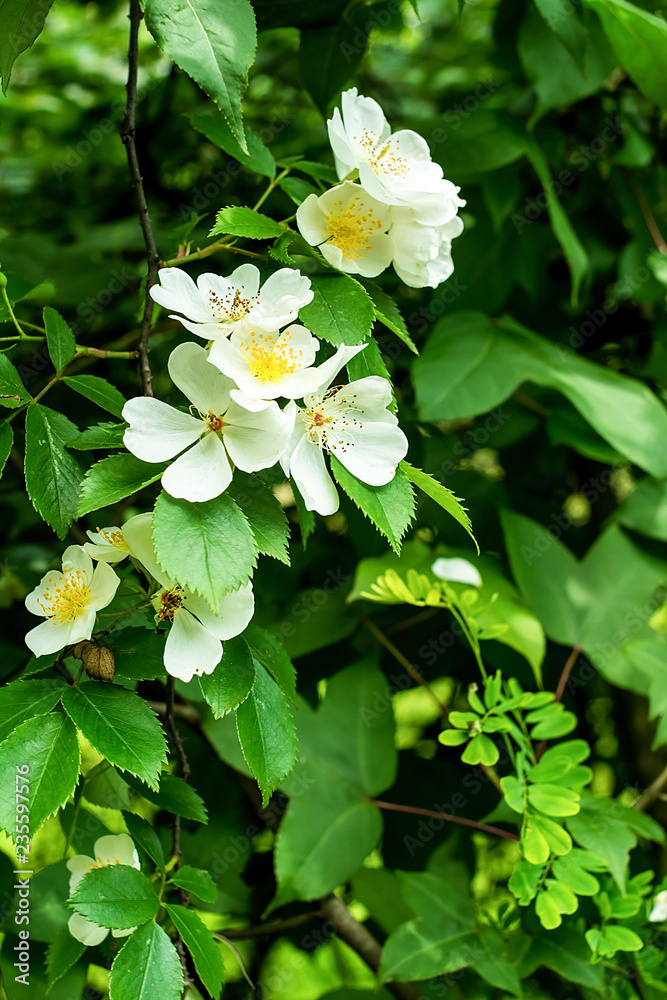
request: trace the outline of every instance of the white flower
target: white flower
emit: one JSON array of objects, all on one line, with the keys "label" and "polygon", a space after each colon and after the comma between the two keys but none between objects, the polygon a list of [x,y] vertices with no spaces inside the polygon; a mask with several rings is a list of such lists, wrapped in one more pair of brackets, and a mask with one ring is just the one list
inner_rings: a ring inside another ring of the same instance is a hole
[{"label": "white flower", "polygon": [[311,193],[297,210],[296,219],[299,230],[308,243],[318,247],[325,259],[340,270],[374,278],[390,265],[393,254],[393,244],[387,233],[391,220],[391,209],[370,195],[360,185],[345,181],[319,196]]},{"label": "white flower", "polygon": [[372,376],[326,390],[334,375],[317,392],[304,397],[304,408],[297,407],[292,400],[284,411],[294,423],[289,443],[281,460],[285,472],[293,477],[308,509],[327,515],[335,512],[339,505],[338,494],[324,461],[324,451],[329,451],[357,478],[372,486],[383,486],[392,480],[398,463],[407,453],[407,440],[394,414],[385,408],[391,401],[391,385],[382,377]]},{"label": "white flower", "polygon": [[191,332],[209,341],[228,336],[233,330],[249,325],[267,331],[277,330],[296,319],[300,308],[310,302],[313,297],[309,279],[298,271],[290,268],[282,268],[271,275],[260,289],[260,271],[252,264],[243,264],[227,277],[210,273],[200,275],[196,285],[186,272],[176,267],[162,269],[157,273],[161,284],[150,288],[151,297],[162,306],[182,315],[171,314],[171,318],[177,319]]},{"label": "white flower", "polygon": [[315,390],[340,370],[342,364],[366,345],[353,348],[340,347],[334,355],[317,368],[312,365],[320,345],[318,340],[304,327],[296,325],[275,333],[235,331],[229,339],[215,342],[209,352],[209,361],[234,380],[239,388],[231,392],[232,397],[243,401],[244,394],[254,400],[273,399],[280,397],[295,399]]},{"label": "white flower", "polygon": [[129,555],[129,548],[124,538],[121,528],[113,526],[102,529],[98,528],[95,532],[88,530],[87,534],[91,541],[86,543],[82,546],[84,550],[93,559],[101,562],[113,564],[120,562]]},{"label": "white flower", "polygon": [[398,275],[405,284],[411,287],[420,287],[429,286],[434,288],[451,276],[454,269],[451,253],[451,241],[463,231],[463,223],[458,216],[439,226],[428,226],[417,221],[414,209],[408,208],[394,208],[392,216],[392,225],[389,231],[394,247],[393,265]]},{"label": "white flower", "polygon": [[133,554],[161,587],[152,598],[158,622],[171,624],[165,645],[164,664],[168,674],[187,682],[197,675],[212,673],[223,656],[222,640],[229,639],[241,633],[251,621],[254,611],[254,598],[251,582],[224,596],[216,615],[203,599],[169,578],[160,567],[155,556],[151,533],[151,513],[134,516],[125,524],[125,533]]},{"label": "white flower", "polygon": [[[97,839],[94,846],[95,858],[84,855],[77,855],[67,860],[67,867],[71,873],[69,887],[71,895],[84,876],[94,869],[120,864],[140,869],[139,857],[132,839],[126,834],[106,835]],[[108,936],[109,929],[100,926],[78,913],[73,913],[69,920],[68,927],[73,937],[85,945],[91,947],[98,945]],[[128,936],[135,928],[113,929],[111,934],[116,938]]]},{"label": "white flower", "polygon": [[91,637],[95,625],[96,613],[112,601],[120,581],[118,577],[107,563],[98,563],[94,570],[92,559],[81,546],[74,545],[67,548],[63,554],[62,563],[62,572],[50,571],[42,579],[40,583],[25,599],[25,606],[31,613],[44,617],[46,621],[32,629],[25,637],[26,644],[37,657],[56,652],[67,646]]},{"label": "white flower", "polygon": [[653,907],[648,919],[652,922],[662,922],[667,920],[667,889],[657,894],[653,902]]},{"label": "white flower", "polygon": [[358,169],[360,183],[371,196],[388,205],[412,207],[417,212],[418,220],[429,225],[441,225],[451,220],[465,203],[458,196],[459,188],[444,178],[441,167],[432,161],[428,145],[421,135],[409,130],[403,130],[392,134],[381,107],[375,100],[359,95],[355,87],[342,94],[342,117],[337,108],[328,123],[329,137],[335,157],[338,174],[342,180]]},{"label": "white flower", "polygon": [[482,585],[482,579],[476,567],[465,559],[461,558],[439,558],[432,564],[432,571],[435,576],[450,583],[463,583],[472,585],[478,587]]},{"label": "white flower", "polygon": [[173,496],[193,502],[207,501],[221,494],[232,480],[232,467],[229,460],[244,471],[251,472],[266,468],[277,462],[285,441],[285,421],[276,402],[257,403],[238,393],[232,398],[229,393],[235,388],[233,381],[209,364],[207,350],[192,343],[178,345],[169,358],[168,367],[172,381],[189,399],[196,414],[182,412],[159,400],[148,397],[138,397],[127,402],[123,409],[123,417],[130,425],[124,436],[124,442],[129,451],[144,461],[156,463],[178,457],[162,475],[162,485]]}]

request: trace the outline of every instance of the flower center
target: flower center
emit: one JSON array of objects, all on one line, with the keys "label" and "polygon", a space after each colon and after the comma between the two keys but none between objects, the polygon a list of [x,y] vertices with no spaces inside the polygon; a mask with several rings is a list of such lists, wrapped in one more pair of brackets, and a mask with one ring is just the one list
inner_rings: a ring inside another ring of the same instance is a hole
[{"label": "flower center", "polygon": [[87,574],[80,570],[68,569],[63,571],[63,578],[59,581],[50,578],[47,587],[38,602],[47,617],[51,619],[55,625],[60,625],[73,622],[84,610],[88,605],[90,597],[90,589]]},{"label": "flower center", "polygon": [[309,441],[326,450],[336,453],[345,453],[354,443],[349,433],[363,426],[363,422],[351,413],[364,415],[356,401],[356,394],[337,396],[342,387],[333,386],[323,395],[310,396],[308,408],[302,413],[306,424],[306,433]]},{"label": "flower center", "polygon": [[244,297],[239,289],[230,290],[221,297],[210,290],[208,301],[210,309],[216,320],[224,322],[235,322],[247,315],[258,300],[258,296],[250,297]]},{"label": "flower center", "polygon": [[253,375],[265,382],[281,383],[301,367],[302,356],[300,351],[294,349],[291,345],[291,335],[289,330],[284,332],[278,341],[262,333],[257,334],[253,332],[249,343],[245,344],[243,348],[248,364]]},{"label": "flower center", "polygon": [[408,176],[409,170],[408,160],[398,154],[399,145],[396,141],[391,147],[388,140],[381,142],[376,134],[364,130],[359,140],[366,160],[376,174],[381,175],[392,175],[399,178]]},{"label": "flower center", "polygon": [[176,612],[180,609],[183,599],[183,594],[180,588],[176,588],[171,590],[164,590],[159,596],[159,604],[157,608],[157,620],[165,622],[173,622]]},{"label": "flower center", "polygon": [[220,431],[224,425],[224,420],[220,415],[214,414],[210,409],[206,415],[202,415],[202,419],[210,430],[216,432]]},{"label": "flower center", "polygon": [[113,859],[109,859],[103,860],[100,856],[96,856],[95,863],[86,866],[86,873],[98,869],[120,864],[122,863],[117,857],[113,857]]},{"label": "flower center", "polygon": [[99,527],[95,529],[107,542],[107,543],[120,550],[128,553],[130,550],[129,546],[125,540],[122,531],[114,531],[100,530]]},{"label": "flower center", "polygon": [[347,259],[357,259],[372,249],[372,238],[382,227],[382,220],[374,218],[374,210],[364,204],[356,195],[344,208],[342,199],[335,201],[331,210],[326,217],[326,242],[338,247]]}]

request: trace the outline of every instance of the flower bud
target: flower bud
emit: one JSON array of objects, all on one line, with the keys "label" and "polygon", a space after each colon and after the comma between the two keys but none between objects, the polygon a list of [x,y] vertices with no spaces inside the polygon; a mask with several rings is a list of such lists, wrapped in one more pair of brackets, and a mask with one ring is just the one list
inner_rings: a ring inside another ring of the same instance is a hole
[{"label": "flower bud", "polygon": [[72,652],[75,658],[82,660],[85,671],[89,677],[112,683],[115,675],[115,662],[114,655],[111,649],[99,643],[87,641],[81,641],[74,646]]}]

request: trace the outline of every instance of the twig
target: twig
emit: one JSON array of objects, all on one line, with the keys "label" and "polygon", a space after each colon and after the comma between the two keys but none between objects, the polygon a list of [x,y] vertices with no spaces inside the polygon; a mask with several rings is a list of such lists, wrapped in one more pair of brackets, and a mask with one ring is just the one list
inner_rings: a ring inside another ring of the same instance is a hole
[{"label": "twig", "polygon": [[633,177],[626,175],[626,181],[636,201],[651,236],[658,250],[662,253],[667,253],[667,245],[658,227],[656,220],[641,189]]},{"label": "twig", "polygon": [[555,702],[560,702],[564,693],[566,685],[572,669],[581,650],[581,647],[574,645],[561,673],[555,693]]},{"label": "twig", "polygon": [[141,323],[141,330],[138,348],[141,375],[144,395],[152,396],[152,378],[148,356],[149,350],[148,343],[150,335],[154,303],[149,291],[156,282],[159,262],[159,257],[153,233],[140,169],[136,151],[135,136],[135,122],[137,97],[138,45],[139,26],[143,16],[139,0],[130,0],[130,36],[128,62],[127,102],[121,130],[121,139],[125,145],[131,177],[138,205],[140,223],[146,248],[147,270],[144,311]]},{"label": "twig", "polygon": [[518,841],[519,837],[515,834],[487,824],[465,818],[416,807],[370,799],[372,805],[382,809],[426,816],[466,826],[496,835],[505,839]]},{"label": "twig", "polygon": [[[175,722],[174,716],[175,678],[170,676],[167,683],[166,718],[166,723],[175,746],[182,778],[186,781],[190,774],[190,767]],[[174,941],[184,974],[184,986],[183,997],[186,996],[188,988],[193,981],[188,968],[187,957],[181,934],[177,931]],[[181,847],[180,843],[181,827],[180,817],[174,812],[172,826],[173,833],[171,855],[176,859],[174,868],[178,869],[180,865]],[[189,894],[180,887],[180,897],[182,906],[188,906],[190,899]]]},{"label": "twig", "polygon": [[429,619],[438,613],[442,609],[438,608],[426,608],[420,612],[411,616],[408,618],[388,626],[385,630],[385,635],[389,635],[412,627],[424,621]]},{"label": "twig", "polygon": [[667,765],[658,776],[641,795],[633,805],[633,808],[640,811],[644,811],[657,799],[661,797],[661,793],[663,789],[667,784]]},{"label": "twig", "polygon": [[[179,704],[174,704],[172,708],[173,715],[177,716],[194,725],[198,725],[201,721],[201,717],[198,711],[190,704],[183,705]],[[167,706],[166,702],[149,701],[145,702],[157,715],[167,716]]]},{"label": "twig", "polygon": [[267,255],[258,253],[228,244],[221,240],[209,245],[209,246],[190,253],[181,257],[177,257],[164,261],[159,262],[160,267],[180,266],[181,264],[204,258],[223,250],[232,253],[263,260],[267,259]]},{"label": "twig", "polygon": [[222,929],[219,933],[231,940],[245,940],[270,935],[279,934],[310,922],[316,919],[322,919],[323,913],[319,910],[312,910],[283,920],[252,927],[239,927]]}]

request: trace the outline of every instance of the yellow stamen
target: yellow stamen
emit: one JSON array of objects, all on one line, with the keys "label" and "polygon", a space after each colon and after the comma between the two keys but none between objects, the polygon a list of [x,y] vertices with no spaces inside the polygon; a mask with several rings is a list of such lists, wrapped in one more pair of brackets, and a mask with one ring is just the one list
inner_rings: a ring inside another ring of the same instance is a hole
[{"label": "yellow stamen", "polygon": [[97,530],[107,542],[109,544],[122,551],[129,552],[130,549],[124,538],[122,531],[112,531],[102,530],[101,532],[99,528]]},{"label": "yellow stamen", "polygon": [[344,208],[342,198],[335,201],[332,209],[326,217],[326,242],[338,247],[347,259],[357,259],[372,249],[372,237],[383,228],[382,220],[374,218],[374,210],[364,205],[359,197],[355,196]]},{"label": "yellow stamen", "polygon": [[302,353],[291,346],[291,333],[287,329],[277,341],[266,334],[251,332],[249,342],[242,347],[252,374],[264,381],[276,383],[281,383],[302,367]]},{"label": "yellow stamen", "polygon": [[179,609],[182,603],[183,598],[180,590],[165,590],[160,596],[160,604],[157,613],[158,620],[168,622],[173,622],[175,614]]},{"label": "yellow stamen", "polygon": [[67,569],[63,571],[63,579],[59,581],[53,578],[49,579],[47,588],[38,602],[46,617],[51,619],[55,625],[60,625],[73,622],[86,608],[90,599],[90,588],[87,574],[83,570]]}]

